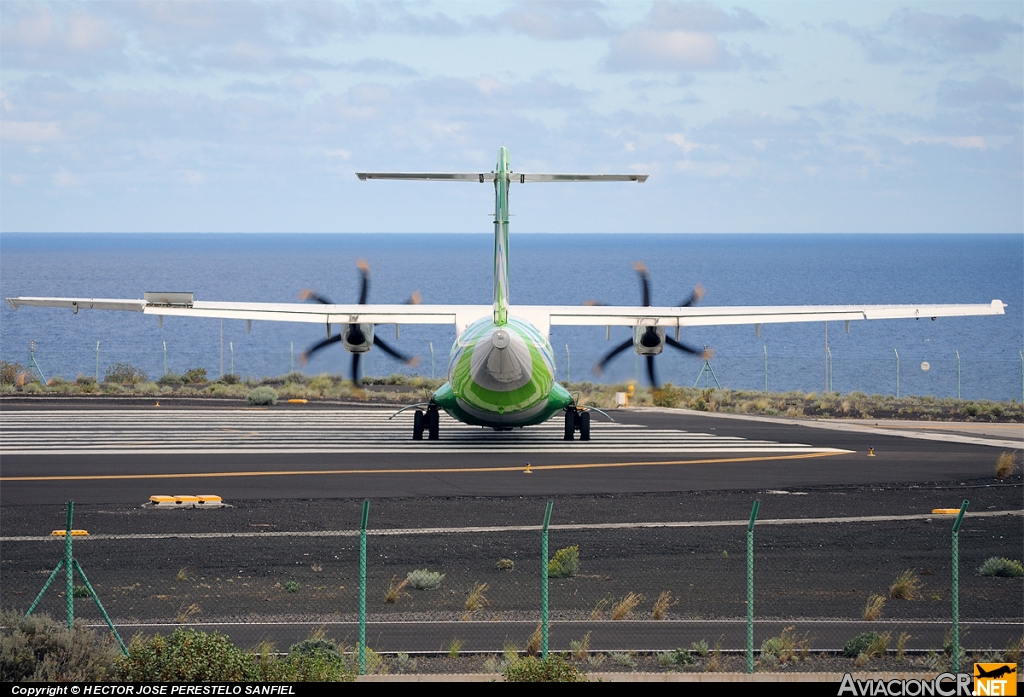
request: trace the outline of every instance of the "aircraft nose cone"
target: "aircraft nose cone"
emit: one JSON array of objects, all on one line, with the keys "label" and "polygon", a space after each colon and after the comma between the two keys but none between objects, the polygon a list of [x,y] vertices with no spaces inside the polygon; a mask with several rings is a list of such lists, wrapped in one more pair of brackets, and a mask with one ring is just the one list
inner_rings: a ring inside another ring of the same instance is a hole
[{"label": "aircraft nose cone", "polygon": [[505,329],[500,329],[492,333],[491,342],[494,347],[498,349],[504,349],[509,346],[510,340],[509,334]]}]

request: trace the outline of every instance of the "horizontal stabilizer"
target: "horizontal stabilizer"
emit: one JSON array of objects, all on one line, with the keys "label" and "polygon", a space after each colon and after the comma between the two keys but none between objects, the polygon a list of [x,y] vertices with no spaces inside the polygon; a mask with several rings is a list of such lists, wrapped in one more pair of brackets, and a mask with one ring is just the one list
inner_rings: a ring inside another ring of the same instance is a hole
[{"label": "horizontal stabilizer", "polygon": [[[645,182],[649,175],[643,174],[568,174],[546,173],[519,173],[509,172],[509,181],[522,183],[539,182],[587,182],[626,181]],[[361,180],[379,179],[386,180],[454,181],[476,182],[482,183],[495,181],[497,175],[493,172],[485,173],[414,173],[392,172],[360,172],[355,175]]]}]

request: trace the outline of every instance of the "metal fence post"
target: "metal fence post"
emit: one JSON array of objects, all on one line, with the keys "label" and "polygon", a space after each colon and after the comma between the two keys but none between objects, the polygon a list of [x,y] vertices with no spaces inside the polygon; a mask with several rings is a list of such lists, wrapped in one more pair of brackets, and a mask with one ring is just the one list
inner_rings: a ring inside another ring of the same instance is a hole
[{"label": "metal fence post", "polygon": [[952,645],[951,650],[952,669],[954,673],[959,672],[960,666],[959,600],[959,566],[958,533],[969,502],[966,498],[962,503],[960,511],[953,525],[951,545],[952,551]]},{"label": "metal fence post", "polygon": [[542,659],[546,659],[548,654],[549,630],[548,585],[548,529],[554,500],[548,500],[542,526],[541,551],[542,570],[541,599],[541,653]]},{"label": "metal fence post", "polygon": [[98,385],[100,381],[99,376],[99,361],[100,341],[96,341],[96,359],[95,357],[96,364],[95,371],[96,381]]},{"label": "metal fence post", "polygon": [[163,374],[166,375],[167,373],[167,352],[166,341],[162,341],[163,351]]},{"label": "metal fence post", "polygon": [[73,570],[72,537],[73,501],[68,501],[67,503],[64,564],[66,572],[66,594],[67,624],[70,631],[73,627],[74,617]]},{"label": "metal fence post", "polygon": [[768,370],[768,358],[767,349],[766,345],[763,346],[764,352],[764,390],[766,393],[769,391]]},{"label": "metal fence post", "polygon": [[294,364],[294,342],[290,342],[290,373],[295,373]]},{"label": "metal fence post", "polygon": [[961,399],[961,361],[958,350],[955,350],[957,361],[957,400]]},{"label": "metal fence post", "polygon": [[899,358],[898,352],[894,347],[894,351],[896,358],[896,393],[895,395],[897,399],[899,398],[900,388]]},{"label": "metal fence post", "polygon": [[435,369],[434,352],[434,348],[432,342],[429,342],[430,353],[431,357],[431,380],[435,379]]},{"label": "metal fence post", "polygon": [[747,673],[752,673],[754,669],[754,629],[753,625],[754,619],[754,581],[753,577],[754,569],[754,555],[753,538],[754,528],[760,504],[759,500],[754,500],[747,530],[747,584],[746,588],[747,602],[747,622],[746,645]]},{"label": "metal fence post", "polygon": [[366,658],[365,654],[366,642],[366,582],[367,572],[366,565],[367,553],[366,548],[368,515],[370,502],[367,498],[363,503],[360,532],[360,579],[359,612],[359,674],[364,675],[366,671]]}]

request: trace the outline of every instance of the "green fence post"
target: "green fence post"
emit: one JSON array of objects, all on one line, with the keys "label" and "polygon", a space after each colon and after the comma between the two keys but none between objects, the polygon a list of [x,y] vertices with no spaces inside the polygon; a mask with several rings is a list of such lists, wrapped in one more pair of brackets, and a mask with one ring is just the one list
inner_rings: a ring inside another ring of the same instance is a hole
[{"label": "green fence post", "polygon": [[73,501],[69,501],[67,504],[64,565],[66,572],[66,596],[67,622],[69,630],[72,628],[74,620],[73,574],[72,533]]},{"label": "green fence post", "polygon": [[959,600],[959,569],[958,536],[959,530],[969,502],[966,498],[962,503],[960,511],[953,525],[951,545],[952,551],[952,649],[951,656],[953,673],[959,672],[960,664]]},{"label": "green fence post", "polygon": [[754,668],[754,581],[753,575],[754,571],[754,555],[753,538],[754,528],[760,504],[759,500],[754,500],[747,530],[747,584],[746,589],[747,621],[746,644],[747,673],[752,673]]},{"label": "green fence post", "polygon": [[359,608],[359,673],[364,676],[366,669],[365,650],[366,644],[366,580],[367,576],[366,563],[367,556],[366,549],[368,515],[370,502],[367,498],[363,503],[360,533],[360,585]]},{"label": "green fence post", "polygon": [[91,595],[122,651],[126,657],[131,657],[128,650],[117,630],[88,579],[84,571],[78,561],[74,560],[74,565],[82,579],[88,591]]},{"label": "green fence post", "polygon": [[549,628],[548,585],[548,529],[554,500],[548,500],[542,526],[541,552],[542,570],[541,599],[541,610],[542,614],[541,625],[541,653],[542,659],[546,659],[548,654]]}]

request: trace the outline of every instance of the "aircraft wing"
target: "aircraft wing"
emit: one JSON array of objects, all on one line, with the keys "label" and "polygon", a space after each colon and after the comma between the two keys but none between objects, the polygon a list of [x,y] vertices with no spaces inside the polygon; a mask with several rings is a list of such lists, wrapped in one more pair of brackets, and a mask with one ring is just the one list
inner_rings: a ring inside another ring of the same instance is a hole
[{"label": "aircraft wing", "polygon": [[56,307],[70,309],[76,313],[81,309],[130,311],[159,316],[173,316],[328,324],[364,323],[369,324],[453,324],[459,333],[472,322],[493,312],[491,305],[327,304],[302,303],[216,302],[193,301],[191,293],[146,293],[146,299],[108,299],[86,298],[30,297],[7,298],[8,304],[15,310],[22,306]]},{"label": "aircraft wing", "polygon": [[[994,315],[1004,315],[1005,304],[997,299],[988,304],[919,304],[897,305],[676,307],[598,306],[511,306],[508,313],[528,320],[547,336],[550,326],[651,326],[670,327],[893,319]],[[118,299],[23,297],[6,299],[13,310],[23,306],[60,307],[77,312],[81,309],[132,311],[152,315],[331,324],[367,323],[372,324],[453,324],[459,333],[473,321],[492,314],[492,305],[385,305],[227,302],[193,301],[191,293],[146,293],[144,299]]]},{"label": "aircraft wing", "polygon": [[543,325],[610,326],[650,326],[673,327],[780,323],[922,318],[991,315],[1003,315],[1006,305],[998,299],[988,304],[848,305],[838,306],[754,306],[682,307],[594,306],[518,306],[510,308],[510,313],[529,319],[539,328]]}]

